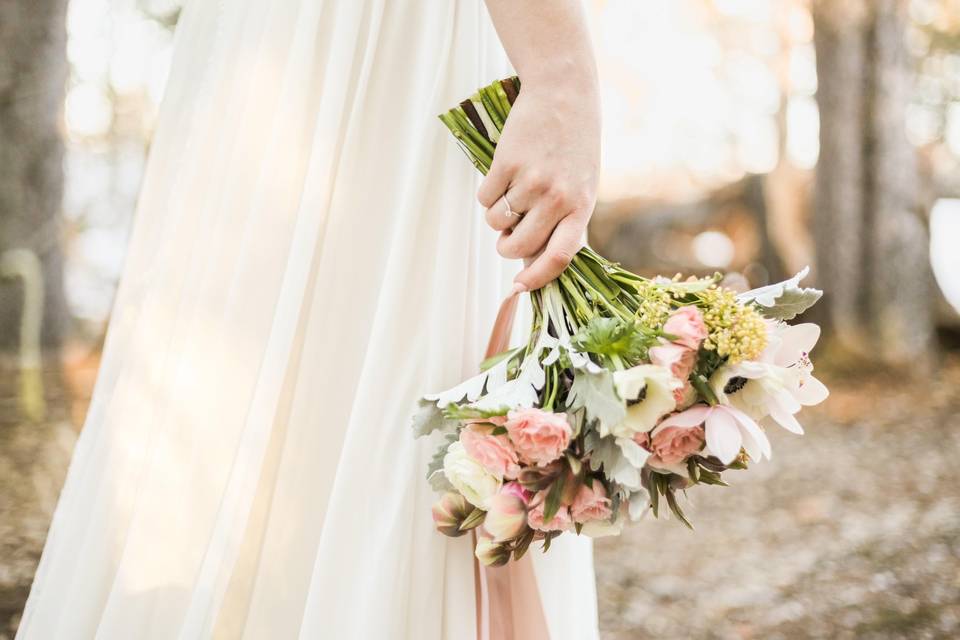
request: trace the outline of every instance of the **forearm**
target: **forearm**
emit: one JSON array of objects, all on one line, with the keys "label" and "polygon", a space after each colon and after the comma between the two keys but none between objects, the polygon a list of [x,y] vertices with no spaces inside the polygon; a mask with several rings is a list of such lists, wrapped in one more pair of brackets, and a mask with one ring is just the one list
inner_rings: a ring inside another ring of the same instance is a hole
[{"label": "forearm", "polygon": [[596,66],[585,15],[580,0],[485,0],[500,39],[525,88],[572,86],[583,92],[597,92]]}]

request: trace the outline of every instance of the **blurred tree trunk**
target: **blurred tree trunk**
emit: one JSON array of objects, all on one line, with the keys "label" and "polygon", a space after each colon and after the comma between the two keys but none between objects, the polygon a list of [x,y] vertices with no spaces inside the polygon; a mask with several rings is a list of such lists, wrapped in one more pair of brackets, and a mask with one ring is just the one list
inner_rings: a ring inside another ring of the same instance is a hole
[{"label": "blurred tree trunk", "polygon": [[933,345],[932,288],[927,235],[918,189],[915,155],[905,133],[905,112],[911,89],[911,66],[906,49],[907,0],[814,0],[814,11],[820,119],[820,150],[815,193],[815,236],[818,258],[818,280],[826,290],[822,316],[835,344],[856,356],[895,364],[929,356]]},{"label": "blurred tree trunk", "polygon": [[[63,187],[63,147],[60,126],[67,76],[65,12],[67,0],[1,0],[0,5],[0,256],[12,249],[27,249],[39,259],[42,273],[43,303],[41,333],[44,347],[57,349],[60,344],[67,316],[63,284],[63,256],[60,244],[60,216]],[[20,276],[0,278],[0,352],[17,349],[25,286],[36,286],[25,282]],[[23,264],[20,260],[6,267],[19,270]]]}]

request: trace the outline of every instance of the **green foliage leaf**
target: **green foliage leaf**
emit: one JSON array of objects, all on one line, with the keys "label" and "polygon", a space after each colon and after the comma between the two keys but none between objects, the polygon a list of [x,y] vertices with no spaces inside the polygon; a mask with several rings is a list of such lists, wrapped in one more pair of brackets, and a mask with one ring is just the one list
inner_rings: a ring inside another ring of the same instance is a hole
[{"label": "green foliage leaf", "polygon": [[612,372],[588,362],[587,366],[575,368],[574,381],[568,393],[567,400],[568,408],[575,410],[584,409],[588,417],[599,420],[603,426],[612,427],[620,423],[626,416],[626,404],[616,393]]},{"label": "green foliage leaf", "polygon": [[545,500],[543,518],[544,523],[548,523],[552,520],[559,510],[561,498],[562,497],[566,478],[566,474],[561,474],[552,484],[548,492]]},{"label": "green foliage leaf", "polygon": [[617,356],[623,359],[634,360],[644,356],[648,347],[654,342],[655,336],[636,323],[629,323],[618,318],[595,316],[573,336],[572,342],[580,351],[609,356]]},{"label": "green foliage leaf", "polygon": [[513,359],[522,349],[522,347],[511,349],[485,359],[480,365],[480,371],[486,371],[492,368],[504,360]]}]

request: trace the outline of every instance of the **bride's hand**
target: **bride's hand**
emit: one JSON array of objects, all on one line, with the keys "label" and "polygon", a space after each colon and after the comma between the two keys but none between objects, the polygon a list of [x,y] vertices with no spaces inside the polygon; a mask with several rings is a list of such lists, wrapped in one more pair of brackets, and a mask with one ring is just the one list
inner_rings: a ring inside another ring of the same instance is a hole
[{"label": "bride's hand", "polygon": [[[497,247],[502,256],[513,259],[528,259],[528,265],[515,279],[526,291],[540,288],[555,278],[564,270],[583,243],[587,224],[595,206],[600,154],[600,119],[596,85],[592,80],[579,83],[567,80],[538,84],[523,84],[498,143],[491,169],[478,192],[479,202],[487,208],[486,219],[489,225],[501,233]],[[509,215],[507,201],[511,210],[523,216]]]}]

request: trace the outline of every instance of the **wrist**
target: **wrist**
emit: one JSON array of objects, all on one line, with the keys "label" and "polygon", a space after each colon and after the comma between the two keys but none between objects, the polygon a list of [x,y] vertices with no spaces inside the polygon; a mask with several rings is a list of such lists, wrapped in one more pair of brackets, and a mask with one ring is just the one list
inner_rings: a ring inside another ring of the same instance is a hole
[{"label": "wrist", "polygon": [[594,94],[599,94],[599,84],[596,69],[592,59],[585,60],[581,57],[552,56],[547,60],[540,60],[531,68],[517,69],[522,89],[537,92],[546,91],[554,94],[559,90],[565,92],[570,92],[577,95]]}]

